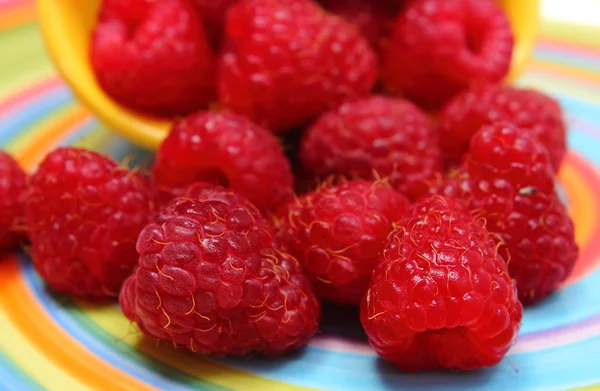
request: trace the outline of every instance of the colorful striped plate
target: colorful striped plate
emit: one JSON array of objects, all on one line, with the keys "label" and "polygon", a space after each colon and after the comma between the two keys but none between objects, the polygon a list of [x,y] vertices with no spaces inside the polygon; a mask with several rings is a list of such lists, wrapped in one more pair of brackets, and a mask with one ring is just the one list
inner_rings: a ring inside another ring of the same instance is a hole
[{"label": "colorful striped plate", "polygon": [[[559,97],[568,115],[571,148],[560,176],[577,229],[577,238],[582,248],[581,256],[572,276],[560,292],[539,306],[526,310],[522,330],[518,341],[507,358],[496,367],[471,373],[434,372],[423,374],[402,374],[378,359],[365,341],[354,313],[324,321],[323,333],[301,352],[277,361],[261,359],[214,359],[174,350],[140,338],[115,306],[95,306],[55,295],[46,290],[24,253],[17,253],[0,260],[0,390],[50,389],[59,391],[82,390],[251,390],[266,391],[315,390],[465,390],[469,389],[506,390],[600,389],[600,42],[588,38],[600,35],[599,31],[568,35],[575,30],[545,26],[544,33],[528,71],[520,81],[521,85],[534,86]],[[104,151],[119,159],[132,153],[144,160],[148,153],[135,148],[103,127],[87,110],[76,102],[67,88],[58,78],[43,48],[31,0],[0,0],[0,145],[15,155],[26,168],[33,169],[43,156],[58,145],[72,144]]]}]

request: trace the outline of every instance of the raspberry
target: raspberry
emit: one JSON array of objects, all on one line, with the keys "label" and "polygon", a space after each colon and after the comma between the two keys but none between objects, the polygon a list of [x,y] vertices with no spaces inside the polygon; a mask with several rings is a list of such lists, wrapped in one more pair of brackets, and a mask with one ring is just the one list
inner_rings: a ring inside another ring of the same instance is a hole
[{"label": "raspberry", "polygon": [[321,0],[322,5],[331,12],[342,17],[355,27],[368,41],[377,46],[381,38],[386,34],[392,23],[392,17],[400,7],[392,1],[370,0]]},{"label": "raspberry", "polygon": [[459,164],[463,154],[468,150],[471,137],[484,125],[492,124],[499,121],[512,123],[535,136],[545,145],[549,152],[554,171],[558,172],[563,158],[566,152],[566,128],[560,106],[556,101],[540,92],[498,84],[478,86],[466,91],[453,98],[444,108],[439,117],[439,126],[441,146],[447,166]]},{"label": "raspberry", "polygon": [[152,209],[150,182],[139,173],[122,168],[109,159],[94,152],[71,148],[60,148],[47,156],[31,179],[26,202],[26,217],[32,244],[31,252],[34,266],[50,287],[59,292],[87,298],[103,298],[117,295],[122,283],[132,271],[137,261],[135,242],[138,235],[147,222]]},{"label": "raspberry", "polygon": [[0,251],[10,249],[16,246],[23,240],[25,235],[19,228],[24,225],[24,195],[27,183],[27,176],[23,170],[15,160],[8,154],[0,149]]},{"label": "raspberry", "polygon": [[307,132],[302,142],[301,151],[302,162],[308,171],[322,177],[332,174],[371,178],[374,171],[381,176],[390,176],[392,186],[412,198],[416,198],[427,191],[429,182],[442,167],[442,162],[437,133],[428,117],[409,101],[379,96],[372,97],[345,104],[335,110],[322,115]]},{"label": "raspberry", "polygon": [[390,91],[402,94],[419,104],[426,107],[437,108],[459,92],[467,88],[470,84],[486,81],[494,82],[503,79],[508,72],[512,54],[513,38],[508,19],[496,1],[488,0],[418,0],[408,4],[395,22],[391,39],[383,53],[382,68],[384,83]]},{"label": "raspberry", "polygon": [[321,188],[292,201],[278,213],[278,237],[284,249],[297,257],[304,266],[307,273],[320,297],[342,303],[359,304],[365,292],[373,269],[380,258],[387,236],[392,229],[392,223],[402,217],[408,208],[408,201],[384,182],[354,181]]},{"label": "raspberry", "polygon": [[248,200],[229,190],[206,184],[198,184],[190,187],[183,197],[175,199],[143,230],[138,239],[139,265],[135,272],[126,282],[120,297],[120,304],[125,315],[139,326],[144,334],[199,353],[221,355],[230,354],[243,355],[256,351],[273,357],[302,346],[317,331],[320,305],[308,281],[302,274],[297,260],[273,247],[273,227]]},{"label": "raspberry", "polygon": [[215,60],[199,16],[186,0],[166,0],[158,1],[136,0],[106,0],[100,14],[99,22],[93,32],[91,44],[91,62],[100,85],[108,95],[124,106],[154,114],[167,116],[188,113],[206,106],[215,97]]},{"label": "raspberry", "polygon": [[340,104],[345,100],[367,95],[374,83],[377,75],[376,57],[366,40],[347,23],[323,10],[315,3],[309,0],[247,0],[239,3],[230,8],[226,22],[226,40],[224,52],[221,58],[218,85],[220,99],[224,106],[232,109],[275,131],[283,131],[295,126],[302,125],[317,115]]},{"label": "raspberry", "polygon": [[522,316],[522,306],[518,300],[514,282],[509,277],[504,260],[497,252],[495,244],[481,220],[475,220],[464,207],[449,197],[429,196],[412,206],[405,218],[398,222],[399,227],[390,234],[383,261],[376,267],[366,295],[361,306],[361,321],[372,345],[382,358],[393,363],[403,370],[412,371],[439,367],[453,369],[469,370],[497,364],[508,351],[517,334]]},{"label": "raspberry", "polygon": [[465,159],[462,168],[447,179],[440,192],[457,197],[476,215],[487,220],[487,229],[497,235],[501,253],[507,261],[510,275],[516,279],[520,300],[525,304],[533,304],[540,301],[558,288],[571,272],[578,257],[578,248],[574,238],[574,225],[554,188],[554,178],[547,150],[537,139],[511,124],[497,124],[483,127],[471,140],[471,148]]},{"label": "raspberry", "polygon": [[287,200],[291,195],[293,184],[293,177],[290,166],[275,136],[268,131],[235,114],[227,113],[198,112],[176,123],[170,134],[161,145],[157,153],[154,169],[154,178],[159,188],[165,189],[183,187],[199,181],[205,181],[225,185],[245,196],[262,210],[275,209]]}]

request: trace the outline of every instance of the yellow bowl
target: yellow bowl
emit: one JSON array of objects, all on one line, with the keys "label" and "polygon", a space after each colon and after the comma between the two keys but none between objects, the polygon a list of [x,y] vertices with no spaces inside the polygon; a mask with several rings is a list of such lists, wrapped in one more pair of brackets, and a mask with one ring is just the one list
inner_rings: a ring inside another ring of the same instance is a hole
[{"label": "yellow bowl", "polygon": [[[136,144],[155,150],[170,129],[170,121],[145,116],[127,109],[112,101],[98,86],[88,60],[89,39],[91,31],[95,23],[100,0],[37,0],[38,11],[45,41],[55,64],[78,98],[86,105],[106,124]],[[516,42],[509,80],[516,78],[522,71],[527,62],[534,45],[538,28],[539,0],[499,0],[508,13],[516,38]]]}]

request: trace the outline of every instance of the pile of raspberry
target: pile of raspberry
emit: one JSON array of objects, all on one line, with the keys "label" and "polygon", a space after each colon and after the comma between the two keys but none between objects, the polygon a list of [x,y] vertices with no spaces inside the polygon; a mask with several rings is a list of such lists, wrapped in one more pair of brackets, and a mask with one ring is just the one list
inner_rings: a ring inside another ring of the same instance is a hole
[{"label": "pile of raspberry", "polygon": [[372,346],[382,358],[407,371],[437,368],[468,370],[499,364],[516,340],[525,306],[534,305],[557,291],[570,274],[579,255],[571,219],[556,190],[556,177],[566,150],[566,128],[560,105],[542,92],[502,85],[510,66],[514,39],[505,12],[493,0],[322,0],[161,0],[104,0],[92,39],[91,60],[100,85],[113,99],[128,108],[173,119],[173,127],[158,150],[151,170],[127,167],[95,152],[65,147],[50,153],[29,178],[7,154],[0,154],[0,247],[8,249],[28,241],[35,268],[54,291],[92,300],[118,300],[124,315],[147,337],[201,354],[278,356],[306,345],[319,329],[322,300],[360,307],[360,320]]}]

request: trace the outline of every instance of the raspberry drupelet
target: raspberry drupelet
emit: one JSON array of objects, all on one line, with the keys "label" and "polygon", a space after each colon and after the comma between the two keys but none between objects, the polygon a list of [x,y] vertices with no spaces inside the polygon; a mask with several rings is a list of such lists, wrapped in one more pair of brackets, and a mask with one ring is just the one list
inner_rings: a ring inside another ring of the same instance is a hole
[{"label": "raspberry drupelet", "polygon": [[573,222],[555,190],[554,175],[547,150],[544,145],[525,131],[511,124],[499,124],[485,126],[473,136],[469,150],[461,168],[450,176],[440,187],[431,190],[460,199],[475,215],[486,220],[488,230],[497,236],[500,252],[507,261],[510,275],[516,280],[520,299],[524,304],[535,304],[557,289],[570,274],[578,257],[578,247],[575,239]]},{"label": "raspberry drupelet", "polygon": [[382,177],[389,177],[391,185],[400,192],[415,200],[427,191],[430,183],[438,172],[442,171],[442,161],[437,132],[431,120],[415,105],[406,100],[382,96],[374,96],[344,104],[338,108],[322,115],[307,131],[302,140],[301,147],[301,160],[306,171],[321,178],[331,175],[339,175],[369,179],[375,174]]},{"label": "raspberry drupelet", "polygon": [[191,115],[175,123],[174,127],[158,149],[153,172],[155,181],[159,189],[176,193],[180,189],[199,181],[203,181],[226,186],[243,195],[263,211],[275,210],[292,195],[294,181],[290,165],[276,137],[267,130],[238,115],[231,113],[219,113],[202,111]]},{"label": "raspberry drupelet", "polygon": [[131,273],[137,261],[135,242],[140,231],[146,225],[153,210],[151,185],[149,180],[138,172],[119,167],[113,160],[93,152],[69,147],[58,149],[48,155],[31,178],[26,201],[26,220],[32,244],[31,254],[35,268],[49,286],[55,291],[81,297],[96,299],[116,297],[123,282]]},{"label": "raspberry drupelet", "polygon": [[513,46],[513,36],[508,18],[496,0],[418,0],[409,3],[395,20],[392,35],[383,51],[382,66],[382,75],[384,83],[389,91],[403,95],[421,106],[436,109],[451,98],[474,83],[500,81],[507,75],[511,61]]},{"label": "raspberry drupelet", "polygon": [[484,125],[491,125],[497,122],[510,122],[537,138],[548,150],[554,173],[558,172],[567,149],[566,126],[560,104],[550,97],[538,91],[518,88],[501,84],[486,84],[474,87],[458,95],[448,102],[442,110],[439,116],[439,130],[441,147],[447,167],[460,164],[462,157],[468,150],[471,137]]},{"label": "raspberry drupelet", "polygon": [[348,100],[367,95],[373,86],[377,76],[377,58],[367,41],[347,22],[325,11],[316,3],[310,0],[248,0],[236,4],[227,12],[225,46],[220,61],[218,87],[220,102],[227,108],[247,116],[259,124],[279,133],[303,125],[316,116]]},{"label": "raspberry drupelet", "polygon": [[135,322],[144,334],[199,353],[219,355],[244,355],[256,351],[269,356],[277,356],[304,345],[317,330],[320,313],[320,304],[296,259],[274,247],[273,225],[245,198],[227,189],[209,184],[196,184],[187,189],[183,197],[174,199],[141,233],[138,240],[139,265],[134,273],[127,281],[120,296],[121,307],[126,317]]},{"label": "raspberry drupelet", "polygon": [[25,214],[24,209],[24,200],[27,183],[27,175],[14,158],[4,151],[0,150],[0,252],[12,249],[25,239],[24,218]]},{"label": "raspberry drupelet", "polygon": [[391,188],[386,182],[358,181],[352,181],[344,183],[321,187],[288,203],[277,215],[278,237],[283,248],[298,258],[320,297],[346,304],[359,304],[365,292],[373,269],[379,260],[394,222],[404,216],[409,204],[405,197]]},{"label": "raspberry drupelet", "polygon": [[484,226],[484,221],[474,219],[466,208],[452,198],[434,195],[424,198],[412,206],[406,217],[398,222],[398,228],[390,234],[383,261],[376,267],[361,307],[361,320],[371,344],[382,358],[407,371],[438,368],[469,370],[498,364],[510,348],[518,332],[522,316],[522,306],[517,297],[514,281],[509,277],[505,262],[498,253],[496,244]]},{"label": "raspberry drupelet", "polygon": [[93,32],[90,50],[91,64],[101,87],[115,101],[127,107],[154,115],[167,116],[186,114],[207,106],[216,97],[216,85],[215,78],[216,62],[201,19],[188,0],[164,0],[158,1],[136,0],[105,0],[100,11],[99,21]]}]

